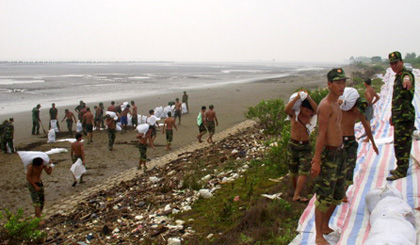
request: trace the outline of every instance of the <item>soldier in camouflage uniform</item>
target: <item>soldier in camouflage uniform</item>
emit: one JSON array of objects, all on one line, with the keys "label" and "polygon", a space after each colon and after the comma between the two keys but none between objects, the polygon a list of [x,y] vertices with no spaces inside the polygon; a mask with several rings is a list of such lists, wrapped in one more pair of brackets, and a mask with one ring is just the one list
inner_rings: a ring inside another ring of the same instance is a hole
[{"label": "soldier in camouflage uniform", "polygon": [[393,52],[389,54],[389,59],[392,70],[396,73],[393,87],[392,106],[392,114],[390,120],[391,126],[394,126],[394,150],[397,163],[397,168],[390,171],[391,176],[387,177],[387,180],[392,181],[406,176],[407,174],[412,143],[412,134],[414,130],[415,109],[412,103],[415,88],[414,87],[415,82],[413,74],[405,68],[400,52]]},{"label": "soldier in camouflage uniform", "polygon": [[[305,125],[309,124],[317,109],[315,101],[309,96],[307,92],[302,90],[298,94],[295,98],[291,99],[285,108],[285,112],[289,115],[291,122],[291,138],[287,147],[287,160],[289,167],[290,175],[292,180],[292,184],[295,190],[293,198],[293,201],[304,202],[308,202],[308,199],[300,196],[301,192],[310,173],[312,151],[311,146],[309,141],[310,137],[310,132]],[[299,94],[303,93],[306,98],[301,104],[298,115],[296,115],[296,111],[293,108],[297,101],[302,100]]]},{"label": "soldier in camouflage uniform", "polygon": [[13,144],[14,133],[13,118],[10,118],[8,122],[7,119],[3,124],[2,146],[4,153],[7,153],[7,148],[8,146],[12,154],[13,152],[14,154],[14,142]]},{"label": "soldier in camouflage uniform", "polygon": [[37,106],[33,108],[32,113],[32,119],[33,123],[32,130],[32,135],[39,134],[40,122],[41,124],[40,114],[39,116],[41,106],[39,103]]},{"label": "soldier in camouflage uniform", "polygon": [[0,144],[1,148],[5,154],[7,151],[7,149],[5,147],[4,142],[3,144],[4,140],[4,131],[5,125],[7,122],[7,120],[6,120],[1,124],[0,125]]},{"label": "soldier in camouflage uniform", "polygon": [[116,123],[114,119],[108,113],[105,117],[105,123],[107,127],[108,139],[108,147],[109,151],[111,151],[113,150],[113,146],[116,136],[115,134],[116,130]]},{"label": "soldier in camouflage uniform", "polygon": [[342,112],[337,102],[339,97],[343,94],[346,84],[346,77],[344,71],[340,68],[330,70],[327,75],[329,92],[327,96],[320,102],[317,112],[318,118],[318,133],[315,148],[315,153],[312,162],[311,173],[312,177],[316,177],[315,182],[314,191],[316,195],[315,210],[315,220],[316,236],[315,240],[316,244],[329,244],[323,236],[334,231],[329,226],[330,219],[337,205],[341,203],[345,195],[345,159],[346,155],[343,146],[343,135],[341,127]]}]

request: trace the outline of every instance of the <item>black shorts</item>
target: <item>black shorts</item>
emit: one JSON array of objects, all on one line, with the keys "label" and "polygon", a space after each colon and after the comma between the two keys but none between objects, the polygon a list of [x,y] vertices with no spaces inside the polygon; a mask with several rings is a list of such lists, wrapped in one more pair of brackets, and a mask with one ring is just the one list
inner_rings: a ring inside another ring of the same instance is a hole
[{"label": "black shorts", "polygon": [[91,132],[93,131],[93,125],[91,124],[86,124],[85,126],[86,132],[90,133]]}]

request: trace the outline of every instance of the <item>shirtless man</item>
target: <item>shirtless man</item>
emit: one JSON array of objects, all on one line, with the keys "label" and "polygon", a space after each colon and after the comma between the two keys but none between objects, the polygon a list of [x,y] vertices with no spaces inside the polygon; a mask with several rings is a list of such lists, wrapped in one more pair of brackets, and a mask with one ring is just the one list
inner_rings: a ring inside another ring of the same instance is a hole
[{"label": "shirtless man", "polygon": [[[79,157],[82,161],[83,165],[85,165],[85,159],[84,148],[84,144],[81,142],[82,138],[82,134],[78,133],[75,135],[76,140],[71,146],[71,158],[73,163],[76,162]],[[73,175],[74,179],[74,183],[72,184],[73,188],[75,185],[76,187],[77,181]],[[80,179],[80,183],[83,183],[83,174]]]},{"label": "shirtless man", "polygon": [[116,136],[115,131],[116,133],[116,121],[111,116],[107,114],[105,117],[105,123],[107,127],[108,139],[108,147],[109,151],[112,151],[113,149],[113,145],[115,141]]},{"label": "shirtless man", "polygon": [[206,127],[207,125],[205,113],[206,111],[206,106],[202,106],[200,111],[197,117],[197,123],[199,130],[199,135],[198,133],[197,138],[200,144],[201,143],[203,142],[201,139],[204,134],[207,133],[207,129]]},{"label": "shirtless man", "polygon": [[106,109],[109,111],[116,112],[115,102],[113,101],[112,100],[111,105]]},{"label": "shirtless man", "polygon": [[214,106],[210,104],[209,109],[205,114],[206,118],[207,127],[209,134],[209,136],[207,140],[208,143],[214,143],[212,139],[212,138],[215,133],[215,127],[218,126],[218,120],[216,114],[216,113],[214,110]]},{"label": "shirtless man", "polygon": [[[369,123],[370,126],[370,121],[371,121],[374,115],[373,105],[379,101],[380,97],[376,92],[372,86],[371,88],[371,82],[372,82],[370,78],[364,80],[365,90],[364,96],[368,103],[368,106],[367,106],[365,115],[368,123]],[[363,141],[365,142],[369,142],[369,138],[367,138]],[[365,134],[360,137],[364,137],[367,135]]]},{"label": "shirtless man", "polygon": [[179,100],[179,98],[176,98],[175,107],[175,111],[174,120],[176,121],[177,116],[179,118],[179,122],[178,124],[179,126],[181,122],[182,110],[182,104]]},{"label": "shirtless man", "polygon": [[[62,123],[66,118],[66,120],[68,131],[69,132],[71,136],[73,136],[72,132],[73,122],[75,122],[76,120],[76,119],[73,113],[71,112],[67,109],[65,109],[65,115],[63,119],[62,118]],[[74,121],[72,120],[74,119]]]},{"label": "shirtless man", "polygon": [[[342,119],[341,126],[343,137],[344,149],[346,153],[345,169],[346,173],[345,179],[346,183],[346,191],[349,186],[353,183],[353,177],[354,169],[356,165],[357,155],[358,143],[355,138],[355,134],[354,129],[355,123],[360,120],[365,130],[369,140],[371,141],[374,151],[378,154],[378,149],[375,143],[369,123],[363,113],[365,112],[368,105],[368,102],[362,98],[360,98],[357,90],[353,88],[345,88],[344,92],[343,97],[346,103],[343,103],[340,107],[342,111]],[[345,196],[342,202],[347,202],[348,200],[347,196]],[[350,100],[346,101],[349,96],[352,96],[353,93],[354,97]]]},{"label": "shirtless man", "polygon": [[151,139],[152,129],[149,125],[149,128],[147,132],[145,133],[138,133],[137,135],[138,143],[138,147],[140,155],[139,164],[138,169],[140,170],[142,167],[142,163],[145,171],[147,170],[146,164],[147,160],[147,140],[149,140],[151,147],[154,148],[153,142]]},{"label": "shirtless man", "polygon": [[125,133],[127,128],[128,122],[128,113],[132,114],[131,113],[130,109],[130,105],[126,105],[125,109],[121,112],[121,120],[122,132],[120,133]]},{"label": "shirtless man", "polygon": [[345,194],[344,158],[345,154],[342,141],[343,135],[341,128],[342,113],[337,102],[338,98],[343,94],[346,84],[346,77],[342,68],[333,69],[327,73],[329,93],[320,103],[317,110],[319,128],[312,165],[311,172],[312,177],[317,177],[315,181],[314,192],[316,193],[315,212],[316,240],[316,244],[329,244],[323,236],[334,231],[328,225],[330,219],[337,205],[340,204]]},{"label": "shirtless man", "polygon": [[83,106],[80,111],[79,110],[78,117],[79,119],[82,124],[82,128],[84,136],[85,135],[87,135],[86,129],[86,125],[83,119],[84,115],[87,111],[87,109],[86,104],[83,104]]},{"label": "shirtless man", "polygon": [[138,126],[138,113],[137,108],[138,108],[134,101],[131,101],[132,113],[132,124],[134,127]]},{"label": "shirtless man", "polygon": [[94,122],[94,116],[91,112],[89,106],[87,109],[86,107],[86,112],[83,116],[83,124],[85,125],[85,129],[87,134],[88,141],[87,143],[89,144],[94,141],[93,140],[92,138],[93,136],[92,134]]},{"label": "shirtless man", "polygon": [[95,124],[96,130],[99,130],[101,126],[101,123],[103,115],[103,111],[100,105],[94,107],[95,111]]},{"label": "shirtless man", "polygon": [[[43,159],[38,157],[33,159],[32,164],[29,164],[27,168],[27,173],[26,177],[29,184],[28,186],[35,211],[35,216],[41,219],[41,215],[44,205],[45,197],[43,184],[41,179],[41,175],[43,170],[49,175],[52,173],[52,166],[48,165],[44,163]],[[44,221],[40,221],[40,225],[44,225]]]},{"label": "shirtless man", "polygon": [[287,147],[287,155],[289,168],[292,179],[292,184],[295,190],[293,198],[293,201],[304,202],[308,202],[308,199],[300,196],[302,190],[310,173],[311,163],[311,155],[310,134],[306,126],[311,120],[317,109],[317,105],[308,94],[307,91],[302,90],[298,93],[306,93],[307,97],[301,104],[299,113],[296,117],[296,113],[293,109],[293,107],[300,98],[300,95],[297,96],[288,103],[285,108],[285,111],[291,119],[291,139]]},{"label": "shirtless man", "polygon": [[[167,146],[166,149],[167,151],[171,150],[171,148],[170,146],[173,139],[173,126],[177,131],[177,128],[175,120],[172,116],[171,112],[168,112],[167,116],[169,116],[165,119],[162,131],[162,134],[166,133]],[[166,131],[165,130],[166,127]]]}]

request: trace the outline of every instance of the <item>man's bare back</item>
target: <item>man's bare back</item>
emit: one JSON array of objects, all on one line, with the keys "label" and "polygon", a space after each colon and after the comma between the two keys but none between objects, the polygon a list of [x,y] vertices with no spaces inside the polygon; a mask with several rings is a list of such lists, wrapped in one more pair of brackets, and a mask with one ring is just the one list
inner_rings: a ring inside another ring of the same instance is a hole
[{"label": "man's bare back", "polygon": [[215,121],[216,116],[216,112],[213,110],[209,110],[205,113],[206,117],[206,121]]},{"label": "man's bare back", "polygon": [[376,92],[371,86],[367,86],[365,90],[365,97],[369,104],[370,105],[372,105],[376,103],[380,98],[378,94]]},{"label": "man's bare back", "polygon": [[175,110],[181,110],[182,108],[182,103],[178,101],[178,102],[175,103]]},{"label": "man's bare back", "polygon": [[82,156],[84,152],[82,151],[84,150],[83,147],[83,143],[79,141],[75,141],[77,142],[72,143],[71,148],[74,156]]},{"label": "man's bare back", "polygon": [[176,127],[174,118],[172,117],[168,117],[170,118],[166,118],[164,122],[164,125],[166,125],[166,129],[171,130],[172,130],[174,126]]},{"label": "man's bare back", "polygon": [[86,124],[93,124],[94,117],[92,113],[89,111],[87,111],[83,116],[83,122]]},{"label": "man's bare back", "polygon": [[132,105],[132,111],[133,115],[137,115],[137,106],[136,105]]}]

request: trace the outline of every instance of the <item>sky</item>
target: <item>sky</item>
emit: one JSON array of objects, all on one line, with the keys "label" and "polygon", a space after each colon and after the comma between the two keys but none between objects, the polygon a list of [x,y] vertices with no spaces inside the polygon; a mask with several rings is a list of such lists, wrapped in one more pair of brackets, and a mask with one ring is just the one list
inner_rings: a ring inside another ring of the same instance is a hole
[{"label": "sky", "polygon": [[353,56],[381,56],[386,59],[388,53],[399,49],[403,55],[408,52],[420,53],[420,0],[344,0],[165,0],[0,0],[0,60],[30,60],[50,61],[73,60],[102,60],[122,61],[126,60],[149,61],[235,61],[244,62],[248,61],[319,62],[341,62]]}]

